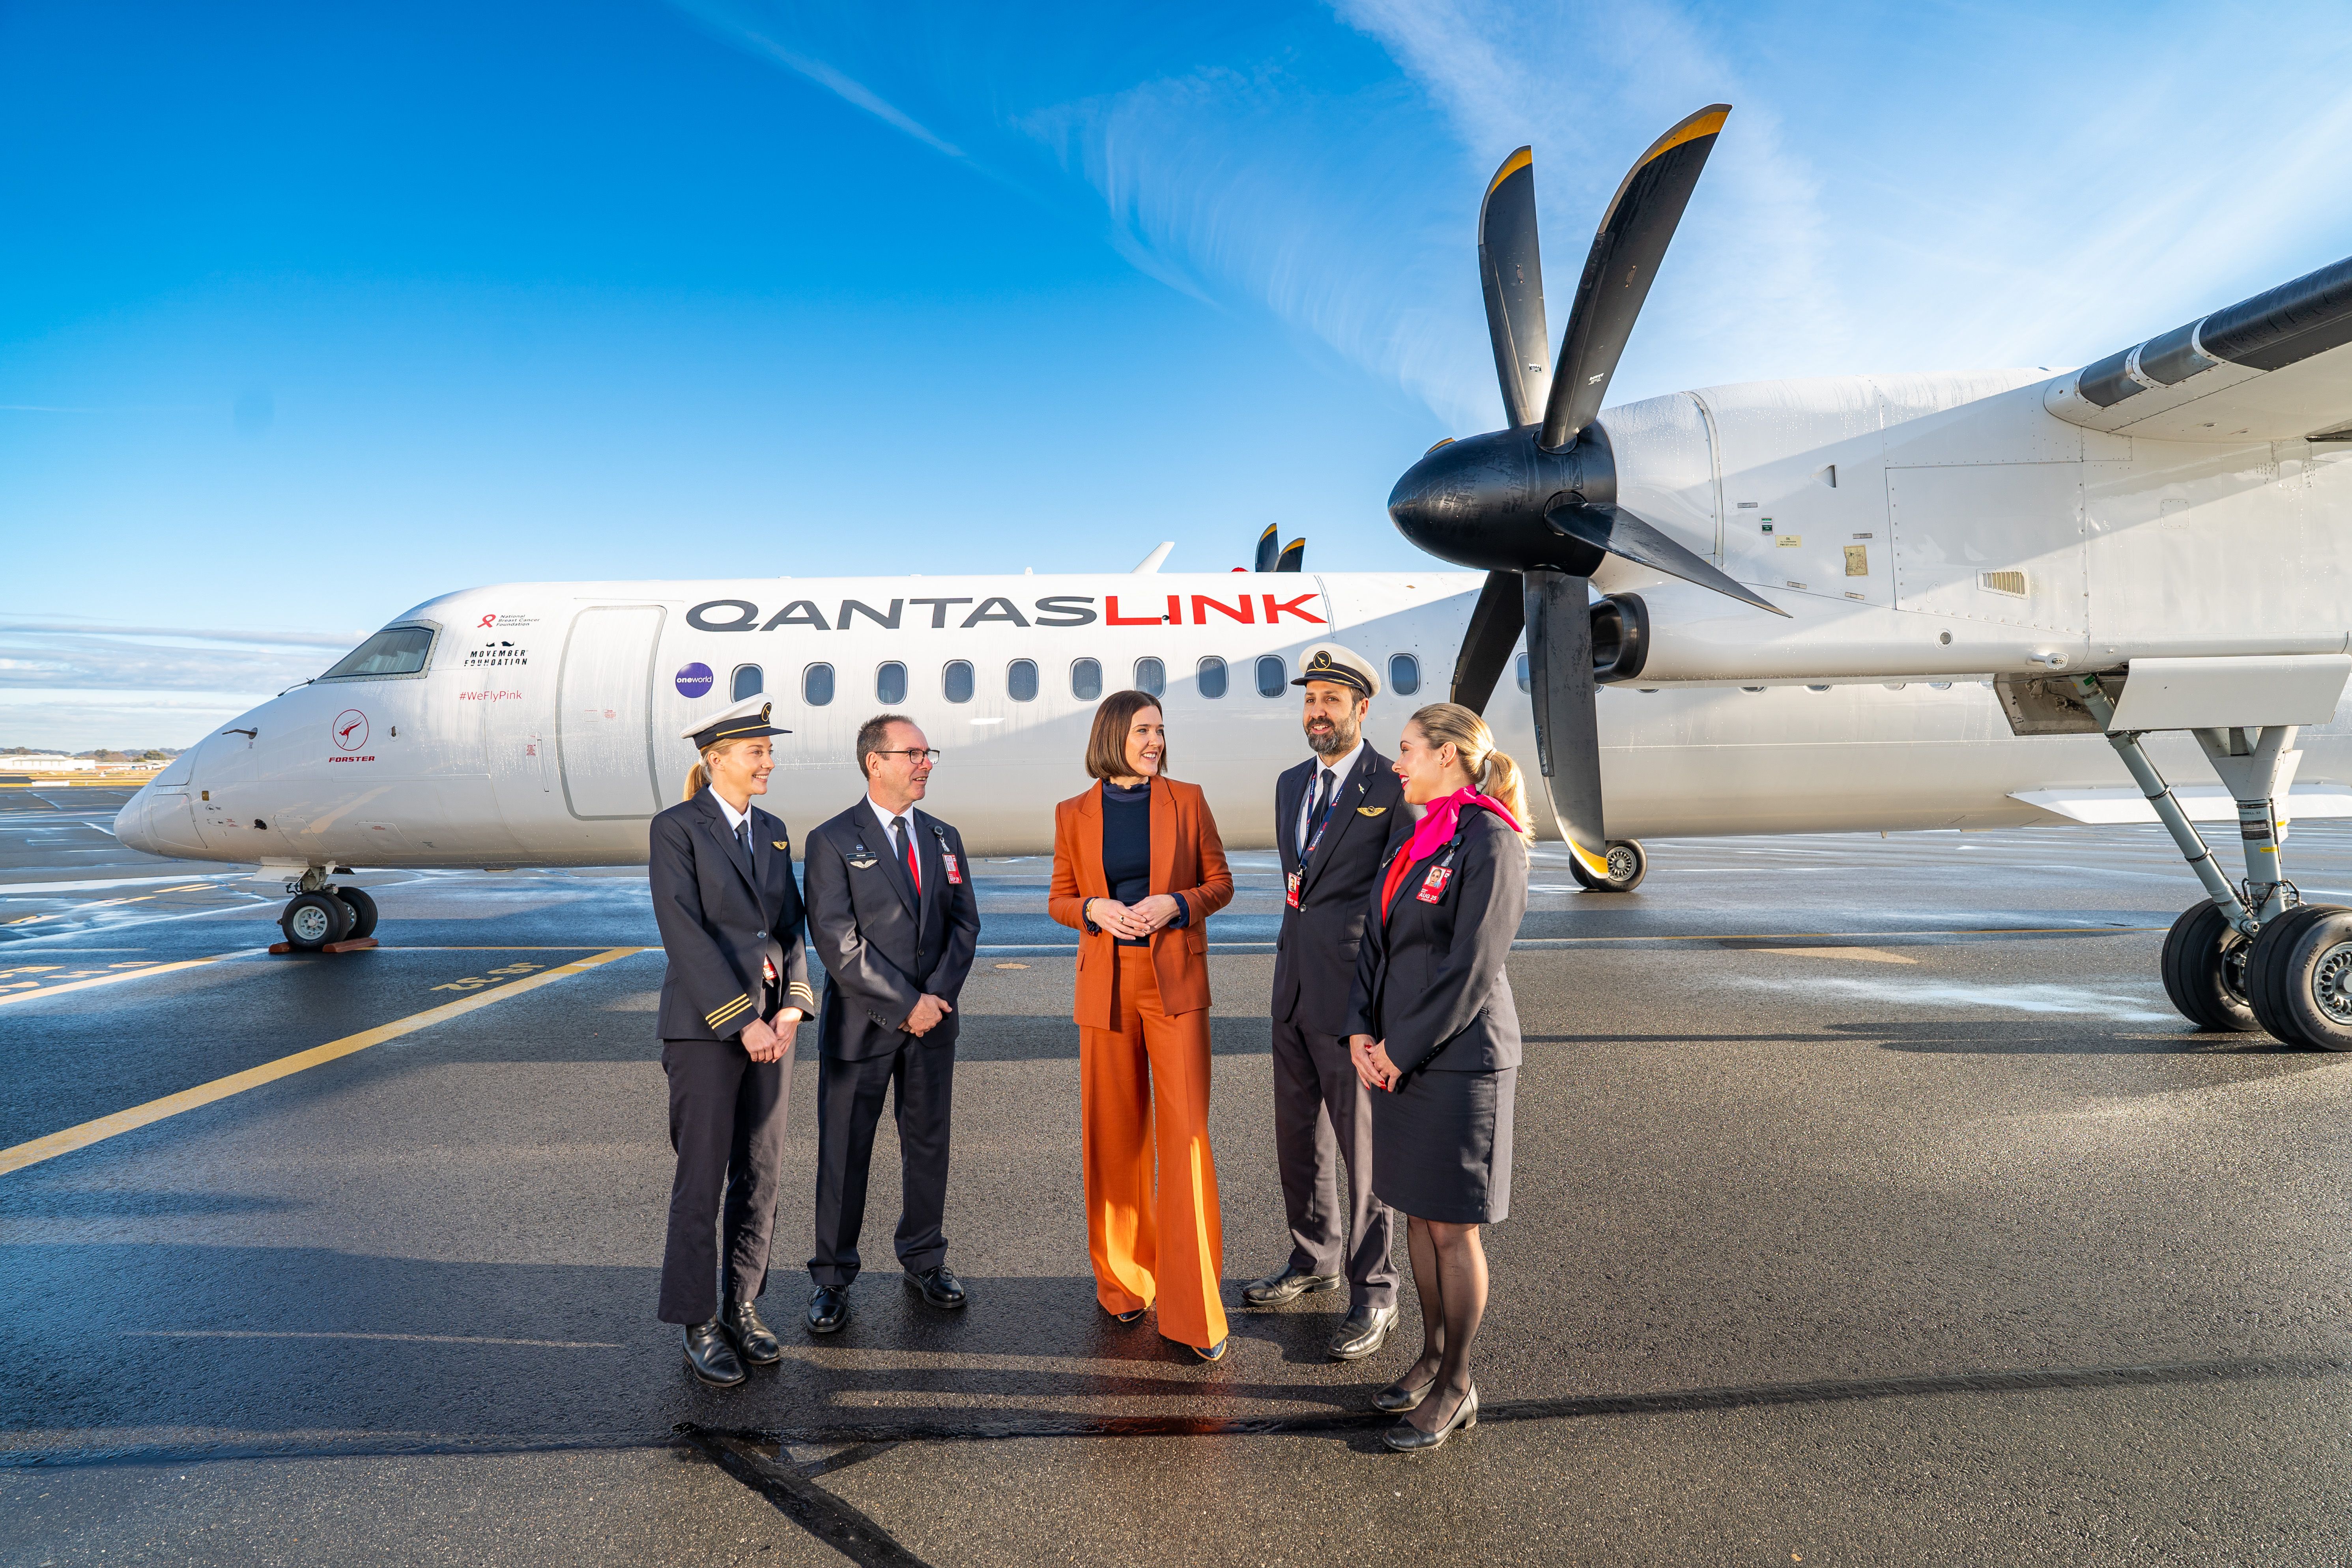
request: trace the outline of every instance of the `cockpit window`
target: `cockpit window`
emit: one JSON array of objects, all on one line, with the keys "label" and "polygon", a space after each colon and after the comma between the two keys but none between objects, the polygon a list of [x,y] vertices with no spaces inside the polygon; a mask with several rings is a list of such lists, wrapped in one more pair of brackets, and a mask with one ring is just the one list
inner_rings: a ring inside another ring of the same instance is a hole
[{"label": "cockpit window", "polygon": [[325,680],[415,676],[424,673],[437,633],[427,626],[395,626],[377,632],[319,679]]}]

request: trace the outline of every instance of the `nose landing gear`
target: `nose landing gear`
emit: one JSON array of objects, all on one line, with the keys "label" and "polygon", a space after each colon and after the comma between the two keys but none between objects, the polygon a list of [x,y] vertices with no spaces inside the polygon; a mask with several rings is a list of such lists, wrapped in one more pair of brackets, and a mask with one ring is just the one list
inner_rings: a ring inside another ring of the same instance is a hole
[{"label": "nose landing gear", "polygon": [[369,894],[360,889],[326,882],[326,871],[314,868],[287,886],[292,895],[278,921],[285,939],[273,952],[342,951],[351,946],[374,947],[372,935],[378,920],[377,905]]}]

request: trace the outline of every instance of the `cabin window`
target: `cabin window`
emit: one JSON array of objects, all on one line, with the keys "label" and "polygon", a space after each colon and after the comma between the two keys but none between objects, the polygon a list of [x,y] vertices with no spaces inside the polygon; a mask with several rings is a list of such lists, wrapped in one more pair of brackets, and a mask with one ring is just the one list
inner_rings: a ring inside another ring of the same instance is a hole
[{"label": "cabin window", "polygon": [[391,626],[375,633],[319,679],[327,680],[418,676],[426,669],[436,632],[428,626]]},{"label": "cabin window", "polygon": [[1165,673],[1163,662],[1159,658],[1147,657],[1137,660],[1133,667],[1133,687],[1155,698],[1162,696],[1165,685]]},{"label": "cabin window", "polygon": [[809,706],[819,707],[829,705],[835,696],[835,669],[829,663],[817,663],[807,666],[803,672],[802,686],[803,701]]},{"label": "cabin window", "polygon": [[1515,664],[1517,686],[1522,693],[1531,692],[1531,679],[1529,656],[1524,652],[1517,654]]},{"label": "cabin window", "polygon": [[947,663],[942,671],[942,693],[950,703],[967,703],[972,700],[975,686],[974,667],[969,661],[957,660]]},{"label": "cabin window", "polygon": [[1286,662],[1278,656],[1264,656],[1255,660],[1255,682],[1257,690],[1262,697],[1272,699],[1283,697],[1287,679]]},{"label": "cabin window", "polygon": [[1198,663],[1196,676],[1198,689],[1202,697],[1213,700],[1221,699],[1226,695],[1228,688],[1228,671],[1226,662],[1221,658],[1212,656],[1202,658]]},{"label": "cabin window", "polygon": [[1014,701],[1027,702],[1037,698],[1039,689],[1038,667],[1034,660],[1017,659],[1008,665],[1006,680],[1008,696]]},{"label": "cabin window", "polygon": [[901,662],[890,661],[877,666],[875,687],[877,700],[887,706],[895,706],[905,702],[908,688],[908,675],[906,666]]},{"label": "cabin window", "polygon": [[740,701],[761,693],[764,690],[762,668],[755,663],[737,667],[733,673],[731,684],[731,693],[733,700]]},{"label": "cabin window", "polygon": [[1101,666],[1097,660],[1087,657],[1073,661],[1070,672],[1071,691],[1074,698],[1086,702],[1099,700],[1102,688]]},{"label": "cabin window", "polygon": [[1410,696],[1418,692],[1421,682],[1421,675],[1417,658],[1412,654],[1393,654],[1389,660],[1389,682],[1391,689],[1397,695]]}]

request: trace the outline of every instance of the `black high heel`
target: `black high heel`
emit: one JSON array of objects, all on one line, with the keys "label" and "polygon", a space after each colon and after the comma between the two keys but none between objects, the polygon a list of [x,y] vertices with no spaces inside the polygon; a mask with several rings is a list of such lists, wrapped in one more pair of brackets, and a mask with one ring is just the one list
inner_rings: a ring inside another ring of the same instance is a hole
[{"label": "black high heel", "polygon": [[1434,1387],[1438,1380],[1438,1373],[1433,1372],[1428,1381],[1415,1387],[1408,1387],[1401,1379],[1380,1391],[1373,1398],[1374,1408],[1386,1413],[1402,1414],[1418,1408]]},{"label": "black high heel", "polygon": [[1394,1451],[1417,1452],[1443,1446],[1456,1429],[1466,1430],[1476,1426],[1478,1408],[1477,1394],[1474,1384],[1465,1394],[1452,1416],[1433,1432],[1423,1432],[1407,1421],[1401,1421],[1382,1435],[1384,1443]]}]

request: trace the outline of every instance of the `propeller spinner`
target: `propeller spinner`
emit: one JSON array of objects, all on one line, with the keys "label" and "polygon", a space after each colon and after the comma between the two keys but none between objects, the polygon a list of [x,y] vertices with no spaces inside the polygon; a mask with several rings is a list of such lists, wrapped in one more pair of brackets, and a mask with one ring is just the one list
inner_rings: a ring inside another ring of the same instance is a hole
[{"label": "propeller spinner", "polygon": [[1467,627],[1451,688],[1453,700],[1483,712],[1522,629],[1527,633],[1539,764],[1570,847],[1593,876],[1607,876],[1590,619],[1589,574],[1611,554],[1688,580],[1774,614],[1786,614],[1616,501],[1616,472],[1605,429],[1596,422],[1611,376],[1730,106],[1715,104],[1682,121],[1647,150],[1622,182],[1596,232],[1556,359],[1545,363],[1547,338],[1530,149],[1517,150],[1491,180],[1479,215],[1479,269],[1508,429],[1434,447],[1399,480],[1390,498],[1391,517],[1404,535],[1440,558],[1489,572]]}]

